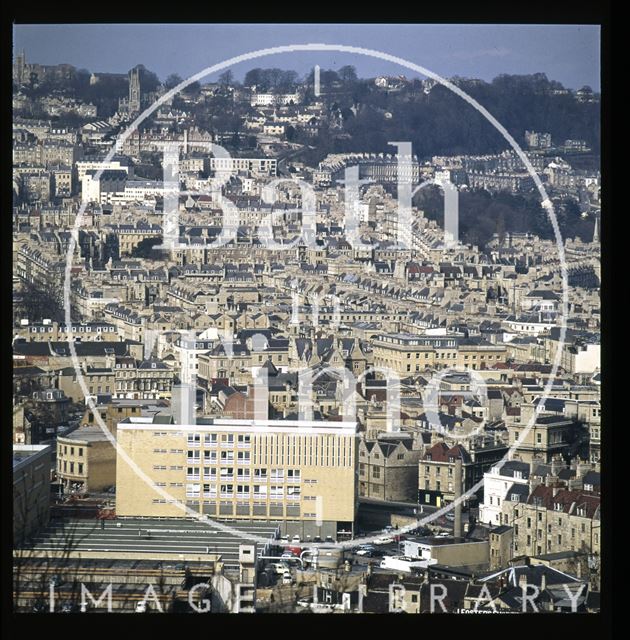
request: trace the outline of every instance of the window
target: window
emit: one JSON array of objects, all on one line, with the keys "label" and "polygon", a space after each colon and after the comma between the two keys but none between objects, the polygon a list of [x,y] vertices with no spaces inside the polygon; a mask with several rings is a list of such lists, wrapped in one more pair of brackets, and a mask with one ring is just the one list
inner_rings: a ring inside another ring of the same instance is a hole
[{"label": "window", "polygon": [[251,436],[249,435],[239,435],[237,440],[239,448],[240,447],[248,447],[251,443]]},{"label": "window", "polygon": [[199,497],[200,489],[200,485],[198,484],[187,484],[186,487],[186,497]]}]

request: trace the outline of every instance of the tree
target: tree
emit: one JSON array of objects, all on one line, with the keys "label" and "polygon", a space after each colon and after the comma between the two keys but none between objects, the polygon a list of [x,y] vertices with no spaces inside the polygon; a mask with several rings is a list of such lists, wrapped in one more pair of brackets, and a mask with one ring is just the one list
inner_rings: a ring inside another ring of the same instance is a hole
[{"label": "tree", "polygon": [[258,68],[250,69],[246,74],[244,78],[244,86],[247,87],[257,86],[260,84],[261,80],[262,69]]},{"label": "tree", "polygon": [[219,82],[223,87],[227,87],[232,85],[234,77],[232,71],[228,69],[219,75]]},{"label": "tree", "polygon": [[194,81],[182,90],[182,93],[190,97],[197,97],[200,93],[201,86],[198,81]]},{"label": "tree", "polygon": [[176,73],[171,73],[166,79],[164,83],[164,87],[168,90],[172,89],[178,85],[182,82],[182,78]]},{"label": "tree", "polygon": [[338,72],[339,79],[345,84],[355,83],[358,79],[355,67],[351,65],[347,65],[340,68]]},{"label": "tree", "polygon": [[137,246],[131,252],[132,257],[137,257],[147,259],[155,259],[158,257],[154,250],[154,246],[161,244],[161,238],[145,238],[139,242]]},{"label": "tree", "polygon": [[25,318],[32,322],[38,322],[46,318],[59,322],[63,322],[65,317],[64,310],[62,306],[62,294],[61,287],[51,278],[46,282],[23,282],[21,290],[21,295],[22,301],[20,306]]}]

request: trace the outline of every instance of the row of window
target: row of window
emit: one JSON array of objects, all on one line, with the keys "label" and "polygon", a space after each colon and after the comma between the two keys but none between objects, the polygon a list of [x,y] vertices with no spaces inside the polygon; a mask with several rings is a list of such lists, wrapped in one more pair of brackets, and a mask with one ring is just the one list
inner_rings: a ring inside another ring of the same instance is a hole
[{"label": "row of window", "polygon": [[[58,471],[61,473],[68,473],[75,474],[75,462],[69,462],[65,460],[64,461],[58,460]],[[80,475],[84,473],[84,463],[77,463],[77,469],[76,473]]]},{"label": "row of window", "polygon": [[[82,457],[83,455],[83,447],[77,447],[78,452],[77,456]],[[68,453],[68,446],[64,444],[63,449],[63,453],[62,455],[67,455]],[[74,446],[70,446],[70,455],[73,456],[75,455],[75,448]],[[59,452],[61,454],[61,448]]]},{"label": "row of window", "polygon": [[[249,497],[251,494],[260,499],[265,498],[268,496],[272,499],[283,499],[285,496],[284,486],[273,486],[269,487],[269,492],[267,485],[253,485],[253,492],[251,485],[236,485],[236,493],[237,497]],[[198,497],[202,490],[204,497],[216,497],[217,493],[217,488],[220,493],[221,497],[234,497],[234,484],[222,484],[218,486],[214,484],[203,484],[203,489],[201,484],[192,483],[186,485],[186,497]],[[297,486],[286,487],[286,497],[290,500],[292,499],[299,500],[301,493],[301,488]]]}]

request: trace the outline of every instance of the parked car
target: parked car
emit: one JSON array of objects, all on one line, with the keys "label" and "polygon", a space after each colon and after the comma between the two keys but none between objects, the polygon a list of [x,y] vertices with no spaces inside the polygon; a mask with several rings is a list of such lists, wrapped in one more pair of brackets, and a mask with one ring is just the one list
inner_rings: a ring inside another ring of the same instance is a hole
[{"label": "parked car", "polygon": [[363,556],[372,557],[375,550],[374,546],[368,545],[361,545],[356,549],[355,554],[358,555]]},{"label": "parked car", "polygon": [[382,545],[389,544],[394,542],[394,537],[392,536],[382,536],[374,540],[374,544],[378,545]]},{"label": "parked car", "polygon": [[298,545],[301,541],[301,539],[299,535],[294,535],[291,541],[294,543],[298,543]]},{"label": "parked car", "polygon": [[454,521],[455,520],[455,516],[452,512],[448,512],[445,516],[446,519],[450,521]]}]

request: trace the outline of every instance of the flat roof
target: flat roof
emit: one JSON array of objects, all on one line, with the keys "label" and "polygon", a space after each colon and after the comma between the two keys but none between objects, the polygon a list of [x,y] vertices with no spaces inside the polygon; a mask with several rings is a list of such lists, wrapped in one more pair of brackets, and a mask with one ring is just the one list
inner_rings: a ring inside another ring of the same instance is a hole
[{"label": "flat roof", "polygon": [[24,463],[42,455],[48,451],[52,451],[52,447],[49,445],[38,445],[14,444],[12,454],[12,466],[13,471]]},{"label": "flat roof", "polygon": [[196,424],[189,425],[156,423],[153,417],[129,417],[117,424],[120,431],[143,430],[177,431],[190,432],[232,432],[255,433],[277,433],[298,432],[302,434],[317,433],[352,435],[357,434],[357,422],[336,422],[293,420],[253,420],[217,418],[200,418]]}]

